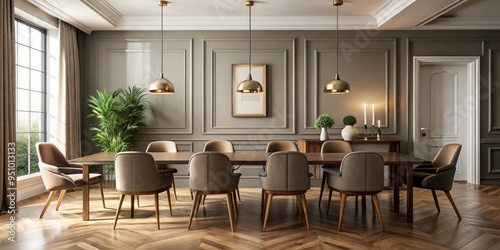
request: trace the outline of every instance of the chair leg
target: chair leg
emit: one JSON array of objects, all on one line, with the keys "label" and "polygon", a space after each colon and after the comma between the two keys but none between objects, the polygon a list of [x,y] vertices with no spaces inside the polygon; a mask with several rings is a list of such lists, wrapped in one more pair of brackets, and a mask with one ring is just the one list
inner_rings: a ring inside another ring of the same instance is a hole
[{"label": "chair leg", "polygon": [[176,186],[175,185],[174,176],[172,173],[172,186],[174,193],[174,197],[177,202]]},{"label": "chair leg", "polygon": [[448,191],[444,191],[446,195],[454,209],[458,218],[459,218],[460,221],[462,218],[455,204],[450,192]]},{"label": "chair leg", "polygon": [[[199,210],[199,208],[201,204],[202,198],[205,195],[201,194],[197,197],[195,195],[195,199],[197,199],[196,204],[197,204],[195,212],[195,217],[197,217]],[[196,192],[195,193],[196,195]]]},{"label": "chair leg", "polygon": [[267,196],[266,201],[267,199],[266,206],[265,214],[264,218],[263,231],[265,231],[266,230],[267,222],[269,215],[269,213],[272,201],[273,195],[274,194],[266,194]]},{"label": "chair leg", "polygon": [[299,194],[297,195],[296,196],[297,200],[297,204],[299,209],[300,214],[302,214],[302,203],[301,198],[302,198],[300,194]]},{"label": "chair leg", "polygon": [[169,203],[170,216],[173,216],[173,213],[171,203],[170,189],[167,189],[166,194],[167,192],[168,205]]},{"label": "chair leg", "polygon": [[134,195],[131,195],[131,218],[134,218]]},{"label": "chair leg", "polygon": [[67,190],[65,189],[63,190],[61,190],[58,201],[56,207],[55,211],[56,210],[57,212],[63,200]]},{"label": "chair leg", "polygon": [[114,229],[116,228],[117,220],[118,220],[122,205],[125,195],[123,194],[120,196],[119,205],[116,212],[113,228]]},{"label": "chair leg", "polygon": [[266,199],[265,201],[266,195],[263,189],[261,191],[261,220],[262,220],[264,215],[265,209]]},{"label": "chair leg", "polygon": [[306,222],[307,230],[310,230],[310,226],[308,213],[306,197],[305,194],[304,194],[299,195],[301,196],[301,200],[303,209]]},{"label": "chair leg", "polygon": [[366,210],[366,196],[364,195],[361,196],[362,204],[362,211],[365,212]]},{"label": "chair leg", "polygon": [[199,202],[199,198],[200,194],[196,192],[195,192],[194,196],[193,203],[192,207],[188,224],[188,230],[190,230],[192,222],[194,216],[197,211],[198,204],[197,203]]},{"label": "chair leg", "polygon": [[383,231],[385,231],[385,229],[384,224],[380,207],[377,194],[373,194],[371,195],[372,199],[372,204],[374,204],[375,208],[379,218],[380,224],[382,228]]},{"label": "chair leg", "polygon": [[324,171],[323,172],[322,181],[320,191],[318,202],[318,206],[320,206],[321,205],[322,197],[324,189],[325,184],[327,179],[328,173]]},{"label": "chair leg", "polygon": [[238,189],[237,187],[236,192],[238,199],[238,201],[241,202],[241,198],[239,190],[239,187]]},{"label": "chair leg", "polygon": [[106,208],[104,194],[103,189],[102,182],[99,183],[101,196],[102,200],[103,208]]},{"label": "chair leg", "polygon": [[51,191],[46,201],[46,203],[43,208],[39,218],[42,219],[42,218],[44,215],[44,214],[49,206],[52,200],[56,194],[57,192],[57,190],[53,190],[55,191]]},{"label": "chair leg", "polygon": [[440,208],[437,197],[435,190],[432,189],[432,191],[431,189],[433,197],[435,204],[435,205],[439,214],[440,211]]},{"label": "chair leg", "polygon": [[231,229],[232,232],[235,232],[234,227],[234,215],[233,204],[233,200],[232,196],[230,192],[229,191],[226,195],[227,205],[229,217]]},{"label": "chair leg", "polygon": [[139,196],[138,194],[136,198],[137,198],[137,207],[140,207]]},{"label": "chair leg", "polygon": [[329,212],[330,206],[332,195],[333,189],[330,188],[329,192],[329,196],[328,201],[326,213],[328,216]]},{"label": "chair leg", "polygon": [[194,190],[190,189],[190,194],[192,201],[193,199],[193,191]]},{"label": "chair leg", "polygon": [[[158,204],[159,202],[158,193],[156,193],[154,194],[155,206],[155,210],[157,222],[157,227],[159,231],[160,229],[160,218],[159,213],[160,215],[159,208],[159,204]],[[170,204],[170,200],[169,198],[169,202]],[[169,197],[170,199],[170,196]]]},{"label": "chair leg", "polygon": [[237,191],[234,191],[230,192],[232,199],[234,210],[237,216],[238,215],[239,217],[238,199],[237,201]]},{"label": "chair leg", "polygon": [[340,211],[339,218],[338,231],[342,230],[341,229],[341,228],[343,217],[345,207],[347,196],[346,194],[341,194],[341,198]]}]

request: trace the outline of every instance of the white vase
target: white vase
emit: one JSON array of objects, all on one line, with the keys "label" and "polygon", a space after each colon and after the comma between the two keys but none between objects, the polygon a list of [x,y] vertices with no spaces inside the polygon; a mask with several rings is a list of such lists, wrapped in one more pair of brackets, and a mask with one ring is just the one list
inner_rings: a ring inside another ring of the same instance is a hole
[{"label": "white vase", "polygon": [[346,125],[344,129],[341,131],[341,135],[344,140],[347,141],[354,141],[356,138],[358,134],[358,132],[356,128],[355,128],[351,125]]},{"label": "white vase", "polygon": [[320,140],[323,141],[329,140],[329,136],[327,128],[321,128]]}]

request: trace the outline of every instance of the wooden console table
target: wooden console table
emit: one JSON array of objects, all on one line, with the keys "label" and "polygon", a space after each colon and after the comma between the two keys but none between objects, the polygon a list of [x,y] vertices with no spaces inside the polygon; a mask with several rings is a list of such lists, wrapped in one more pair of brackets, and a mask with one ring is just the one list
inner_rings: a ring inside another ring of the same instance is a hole
[{"label": "wooden console table", "polygon": [[[400,152],[400,144],[401,140],[391,139],[385,139],[381,140],[371,139],[366,140],[358,139],[354,141],[349,141],[349,143],[354,144],[369,144],[384,145],[384,144],[388,145],[389,152]],[[316,152],[321,152],[321,147],[324,142],[318,139],[298,139],[298,143],[299,151],[303,153]]]}]

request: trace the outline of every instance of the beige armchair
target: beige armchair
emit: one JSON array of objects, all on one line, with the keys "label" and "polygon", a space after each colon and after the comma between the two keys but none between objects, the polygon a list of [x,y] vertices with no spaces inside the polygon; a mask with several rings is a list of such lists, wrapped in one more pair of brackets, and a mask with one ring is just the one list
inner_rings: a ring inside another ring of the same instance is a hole
[{"label": "beige armchair", "polygon": [[[39,162],[39,167],[44,185],[50,193],[39,217],[41,219],[49,206],[56,193],[60,190],[59,198],[56,207],[56,211],[58,211],[67,190],[82,186],[83,186],[83,170],[81,165],[68,163],[64,156],[55,145],[49,142],[37,142],[36,146]],[[103,207],[105,208],[105,202],[102,184],[103,178],[101,174],[93,173],[89,173],[89,185],[98,184],[100,185],[100,189]]]},{"label": "beige armchair", "polygon": [[267,143],[266,151],[267,153],[271,153],[281,151],[298,151],[298,149],[296,145],[293,141],[271,141]]},{"label": "beige armchair", "polygon": [[[321,149],[321,153],[349,153],[353,152],[353,150],[349,142],[345,141],[335,140],[328,140],[330,141],[325,141],[322,145]],[[323,173],[321,185],[319,198],[318,201],[318,206],[322,205],[321,204],[324,188],[327,178],[330,172],[330,171],[334,170],[338,172],[338,167],[339,169],[340,165],[323,165],[322,167]]]},{"label": "beige armchair", "polygon": [[268,157],[266,165],[266,172],[260,174],[262,189],[261,213],[265,206],[265,211],[263,229],[265,232],[267,224],[273,196],[278,195],[295,195],[297,199],[299,206],[304,213],[307,229],[310,229],[309,219],[305,194],[310,188],[310,179],[312,175],[309,171],[309,167],[307,159],[304,154],[297,152],[283,152],[275,152]]},{"label": "beige armchair", "polygon": [[200,152],[192,155],[189,161],[189,169],[190,173],[189,180],[189,188],[195,193],[189,220],[188,225],[188,231],[191,227],[193,218],[198,212],[202,197],[206,195],[219,194],[226,194],[227,205],[231,229],[232,233],[235,231],[234,224],[234,211],[235,197],[234,193],[238,186],[241,174],[239,173],[233,173],[233,169],[230,160],[225,154],[218,152]]},{"label": "beige armchair", "polygon": [[342,161],[341,165],[338,172],[334,171],[330,172],[327,182],[330,189],[327,211],[327,214],[330,207],[331,199],[333,190],[340,192],[341,196],[340,213],[339,217],[338,232],[341,228],[346,201],[348,196],[359,195],[371,195],[372,199],[372,207],[377,214],[383,231],[384,229],[384,225],[377,194],[383,190],[384,186],[384,163],[383,159],[379,154],[370,152],[354,152],[346,155]]},{"label": "beige armchair", "polygon": [[134,218],[134,195],[143,195],[154,194],[155,209],[157,222],[157,228],[160,229],[159,213],[158,194],[164,191],[167,191],[170,213],[172,216],[172,212],[169,188],[170,188],[172,179],[171,175],[158,175],[154,159],[149,153],[141,152],[120,152],[115,157],[116,188],[120,196],[119,205],[115,217],[113,228],[115,230],[125,195],[131,195],[131,218]]},{"label": "beige armchair", "polygon": [[[171,141],[154,141],[150,143],[149,143],[147,147],[146,152],[163,152],[174,153],[179,152],[178,148],[175,142]],[[178,172],[177,168],[170,167],[166,164],[156,164],[158,174],[163,175],[171,175],[172,179],[172,186],[174,193],[174,197],[177,201],[176,187],[175,185],[174,174]]]},{"label": "beige armchair", "polygon": [[424,165],[418,166],[414,169],[413,178],[413,183],[414,187],[429,189],[431,190],[437,210],[440,212],[440,209],[435,190],[443,190],[456,213],[457,217],[461,220],[461,216],[454,202],[450,192],[452,188],[454,177],[456,170],[456,166],[462,146],[459,144],[448,144],[441,149],[435,157],[430,165]]}]

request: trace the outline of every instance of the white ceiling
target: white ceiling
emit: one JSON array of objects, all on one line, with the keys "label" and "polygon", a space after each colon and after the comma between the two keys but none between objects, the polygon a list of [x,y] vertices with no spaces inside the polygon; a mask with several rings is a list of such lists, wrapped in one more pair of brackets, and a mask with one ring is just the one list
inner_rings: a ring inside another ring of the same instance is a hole
[{"label": "white ceiling", "polygon": [[[344,0],[344,4],[339,7],[339,29],[359,30],[364,29],[396,30],[419,29],[500,29],[500,0]],[[161,9],[155,0],[25,0],[46,12],[69,23],[87,33],[99,30],[159,30]],[[248,8],[245,4],[245,0],[169,0],[168,6],[164,7],[164,30],[248,30]],[[257,0],[252,8],[252,30],[331,30],[336,28],[336,11],[332,0]]]}]

